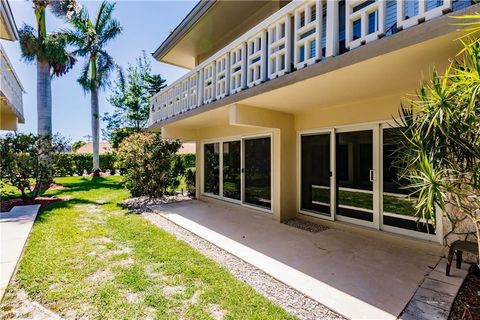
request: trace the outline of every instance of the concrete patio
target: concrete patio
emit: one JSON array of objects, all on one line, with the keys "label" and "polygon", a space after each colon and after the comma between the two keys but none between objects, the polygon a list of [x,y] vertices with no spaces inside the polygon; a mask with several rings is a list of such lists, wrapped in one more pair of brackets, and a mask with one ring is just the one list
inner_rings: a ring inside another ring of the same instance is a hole
[{"label": "concrete patio", "polygon": [[268,216],[248,209],[219,202],[186,201],[179,203],[151,206],[152,209],[166,218],[262,270],[268,274],[316,300],[347,318],[390,319],[398,318],[426,277],[435,268],[441,257],[442,247],[436,244],[419,241],[385,233],[337,224],[340,228],[331,228],[318,233],[312,233],[279,223]]}]

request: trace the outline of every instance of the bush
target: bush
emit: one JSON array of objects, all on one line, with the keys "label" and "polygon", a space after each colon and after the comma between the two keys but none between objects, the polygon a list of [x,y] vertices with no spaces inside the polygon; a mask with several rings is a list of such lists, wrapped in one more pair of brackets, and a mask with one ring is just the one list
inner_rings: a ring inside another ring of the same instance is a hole
[{"label": "bush", "polygon": [[181,148],[181,143],[177,141],[169,141],[164,139],[157,133],[138,132],[131,135],[123,140],[118,149],[118,163],[120,167],[126,168],[125,177],[125,185],[133,196],[161,197],[169,190],[174,190],[180,184],[180,179],[184,172],[183,162],[180,156],[175,153]]},{"label": "bush", "polygon": [[194,154],[183,154],[181,155],[180,155],[182,159],[184,167],[187,168],[195,168],[196,166],[196,155]]},{"label": "bush", "polygon": [[117,169],[116,167],[117,157],[115,153],[111,152],[111,153],[100,154],[100,167],[103,172],[105,172],[109,170],[111,175],[113,175],[116,173]]},{"label": "bush", "polygon": [[[48,187],[50,180],[41,180],[47,177],[51,177],[53,168],[58,167],[60,151],[65,150],[65,141],[58,136],[48,137],[50,136],[38,136],[31,134],[8,134],[0,139],[0,179],[3,183],[7,183],[15,187],[21,192],[22,198],[35,198],[44,188]],[[42,156],[45,152],[52,155],[50,159],[46,161]]]},{"label": "bush", "polygon": [[196,172],[196,168],[194,167],[192,168],[187,168],[185,172],[185,181],[189,195],[195,195],[195,190]]},{"label": "bush", "polygon": [[75,168],[75,153],[60,153],[55,156],[59,159],[58,160],[52,167],[53,171],[53,176],[71,176],[75,174],[76,173]]}]

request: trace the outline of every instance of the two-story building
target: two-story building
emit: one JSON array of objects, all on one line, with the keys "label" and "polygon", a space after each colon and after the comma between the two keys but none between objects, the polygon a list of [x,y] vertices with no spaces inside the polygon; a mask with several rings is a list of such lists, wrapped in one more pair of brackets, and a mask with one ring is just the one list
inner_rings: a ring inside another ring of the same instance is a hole
[{"label": "two-story building", "polygon": [[[24,123],[22,95],[23,95],[23,88],[15,71],[4,49],[0,43],[0,130],[17,130],[17,123]],[[0,39],[10,41],[17,41],[18,39],[17,27],[14,20],[8,1],[4,0],[0,0]]]},{"label": "two-story building", "polygon": [[461,44],[455,40],[459,35],[451,15],[471,14],[480,10],[471,0],[387,0],[367,1],[355,0],[337,1],[318,0],[314,1],[200,1],[154,53],[156,60],[190,69],[188,73],[151,98],[150,130],[160,130],[165,137],[197,142],[197,197],[204,200],[218,199],[242,206],[246,206],[271,215],[280,221],[296,217],[313,220],[324,219],[349,223],[442,243],[442,226],[434,230],[426,221],[417,221],[409,193],[398,180],[392,153],[398,143],[395,124],[402,98],[414,94],[423,80],[428,80],[434,66],[442,71],[461,49]]}]

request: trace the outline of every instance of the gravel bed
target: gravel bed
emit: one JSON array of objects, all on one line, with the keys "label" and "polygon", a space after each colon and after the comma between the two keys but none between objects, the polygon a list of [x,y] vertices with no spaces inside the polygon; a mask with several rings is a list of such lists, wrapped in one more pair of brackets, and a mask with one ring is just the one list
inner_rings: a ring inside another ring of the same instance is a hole
[{"label": "gravel bed", "polygon": [[282,222],[285,224],[302,230],[303,230],[314,233],[316,233],[327,230],[329,228],[328,227],[318,224],[296,218]]},{"label": "gravel bed", "polygon": [[141,213],[148,210],[148,206],[153,205],[158,205],[172,203],[192,200],[192,198],[186,195],[182,195],[181,192],[173,195],[166,195],[161,198],[151,198],[143,196],[141,197],[135,197],[129,198],[123,201],[123,203],[128,209],[138,213]]},{"label": "gravel bed", "polygon": [[201,238],[187,230],[175,224],[154,211],[148,210],[142,210],[141,214],[148,220],[158,227],[172,234],[177,238],[186,242],[195,249],[204,255],[225,267],[237,278],[245,282],[251,286],[261,294],[290,313],[302,319],[314,320],[315,319],[345,319],[321,304],[270,276],[259,269],[251,265],[222,249]]}]

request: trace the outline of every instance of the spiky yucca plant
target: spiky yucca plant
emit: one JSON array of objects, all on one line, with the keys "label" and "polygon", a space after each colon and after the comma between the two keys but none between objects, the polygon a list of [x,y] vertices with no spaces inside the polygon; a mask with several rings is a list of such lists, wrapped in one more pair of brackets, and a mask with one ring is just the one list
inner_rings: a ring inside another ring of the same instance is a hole
[{"label": "spiky yucca plant", "polygon": [[[460,208],[463,212],[475,225],[477,239],[480,243],[480,41],[471,38],[474,26],[465,22],[469,26],[468,37],[463,36],[459,39],[463,44],[463,49],[442,76],[435,69],[430,80],[423,83],[416,97],[401,107],[399,125],[404,140],[399,152],[399,160],[403,169],[403,177],[409,180],[417,198],[416,207],[419,217],[435,222],[435,209],[437,205],[446,213],[447,217],[453,220],[450,210],[454,206]],[[480,15],[474,15],[475,20],[480,21]],[[473,20],[472,16],[468,16],[466,21]]]}]

